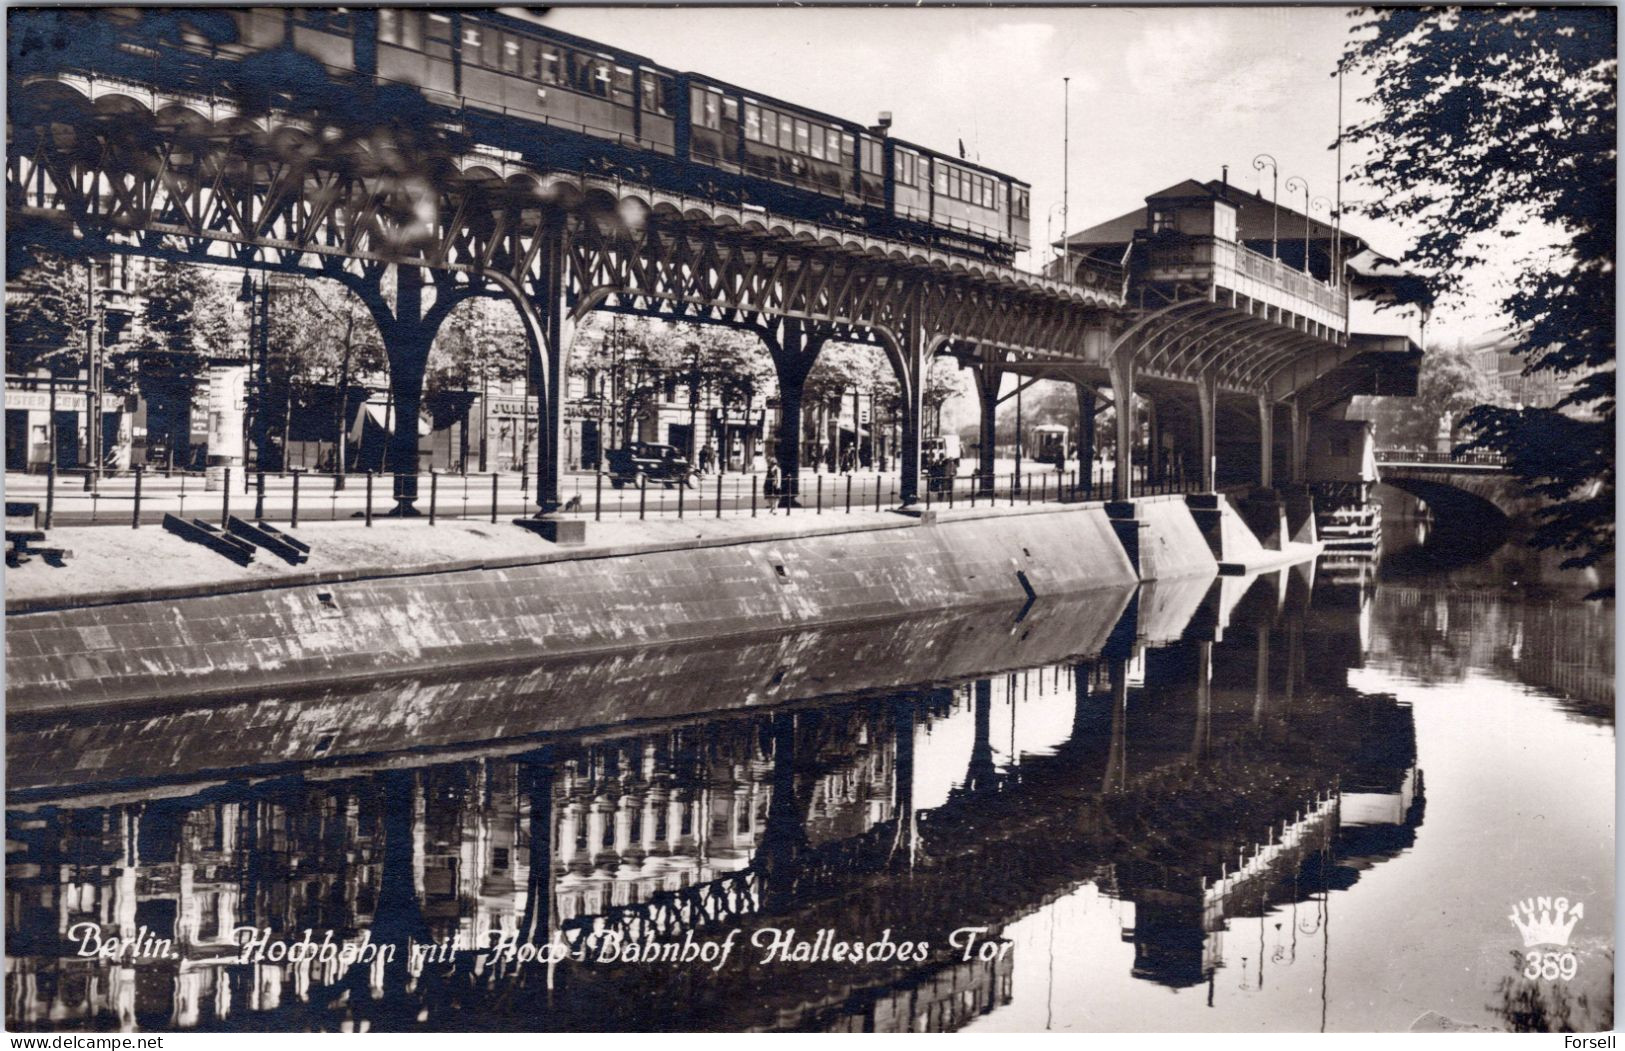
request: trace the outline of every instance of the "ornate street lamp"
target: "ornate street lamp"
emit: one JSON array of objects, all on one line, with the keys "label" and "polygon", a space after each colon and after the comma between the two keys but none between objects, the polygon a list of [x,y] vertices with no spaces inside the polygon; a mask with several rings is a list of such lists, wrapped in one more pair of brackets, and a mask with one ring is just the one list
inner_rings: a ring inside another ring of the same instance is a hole
[{"label": "ornate street lamp", "polygon": [[1279,180],[1278,164],[1272,154],[1262,153],[1254,157],[1252,164],[1256,171],[1262,171],[1267,165],[1272,173],[1272,236],[1271,255],[1272,259],[1278,258],[1278,215],[1279,209],[1278,202]]},{"label": "ornate street lamp", "polygon": [[[1311,210],[1322,212],[1330,217],[1334,214],[1332,202],[1323,196],[1315,196],[1311,202]],[[1335,279],[1335,261],[1333,261],[1328,277],[1328,283],[1332,283]],[[1307,245],[1306,248],[1306,270],[1308,269],[1307,264]]]},{"label": "ornate street lamp", "polygon": [[1310,210],[1310,191],[1307,182],[1300,177],[1294,176],[1287,179],[1286,186],[1289,193],[1294,192],[1294,184],[1303,191],[1305,199],[1304,215],[1305,219],[1304,248],[1305,255],[1303,268],[1305,273],[1309,274],[1309,252],[1311,221],[1309,214]]}]

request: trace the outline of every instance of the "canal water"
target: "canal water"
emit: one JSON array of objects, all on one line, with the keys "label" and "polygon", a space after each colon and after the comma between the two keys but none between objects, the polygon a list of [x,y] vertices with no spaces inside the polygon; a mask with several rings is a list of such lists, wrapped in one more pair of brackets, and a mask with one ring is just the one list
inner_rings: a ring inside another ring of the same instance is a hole
[{"label": "canal water", "polygon": [[1466,565],[1432,557],[1415,524],[1396,522],[1382,561],[1341,559],[1262,576],[1177,582],[1013,609],[966,611],[883,628],[842,629],[335,692],[218,703],[208,710],[12,723],[8,740],[6,1019],[11,1030],[1158,1030],[1608,1029],[1612,1022],[1614,726],[1613,611],[1514,550]]}]

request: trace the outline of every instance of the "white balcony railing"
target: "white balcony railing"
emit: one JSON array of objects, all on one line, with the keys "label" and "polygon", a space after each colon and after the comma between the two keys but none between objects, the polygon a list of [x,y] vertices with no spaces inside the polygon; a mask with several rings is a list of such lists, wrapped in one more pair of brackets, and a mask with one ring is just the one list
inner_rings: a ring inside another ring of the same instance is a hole
[{"label": "white balcony railing", "polygon": [[1153,242],[1147,246],[1148,266],[1151,278],[1156,281],[1159,271],[1199,269],[1212,269],[1206,277],[1214,283],[1257,299],[1263,299],[1341,330],[1346,327],[1349,309],[1348,289],[1334,287],[1302,271],[1229,240],[1211,237],[1183,237],[1176,241]]}]

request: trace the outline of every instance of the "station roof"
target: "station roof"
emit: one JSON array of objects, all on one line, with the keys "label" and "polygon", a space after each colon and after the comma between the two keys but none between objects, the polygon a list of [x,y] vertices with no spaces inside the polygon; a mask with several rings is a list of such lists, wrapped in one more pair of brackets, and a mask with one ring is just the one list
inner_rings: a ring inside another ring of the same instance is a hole
[{"label": "station roof", "polygon": [[[1146,197],[1147,202],[1204,199],[1225,200],[1237,209],[1238,234],[1242,240],[1249,242],[1269,241],[1278,227],[1280,240],[1303,237],[1305,216],[1282,201],[1277,214],[1268,197],[1240,189],[1221,180],[1200,181],[1187,179]],[[1146,212],[1142,207],[1073,234],[1053,247],[1087,251],[1094,248],[1126,245],[1136,231],[1145,227]],[[1336,234],[1333,227],[1309,216],[1309,235],[1312,240],[1329,240]],[[1364,240],[1344,229],[1342,236],[1347,252],[1356,253],[1367,247]]]}]

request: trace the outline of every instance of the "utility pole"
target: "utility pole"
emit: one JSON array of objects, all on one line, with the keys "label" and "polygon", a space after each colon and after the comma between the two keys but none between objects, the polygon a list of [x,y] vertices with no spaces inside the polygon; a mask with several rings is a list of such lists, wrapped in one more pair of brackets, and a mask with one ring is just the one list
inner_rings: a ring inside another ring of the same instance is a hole
[{"label": "utility pole", "polygon": [[1073,275],[1070,263],[1069,189],[1070,185],[1069,171],[1070,151],[1070,119],[1069,112],[1070,90],[1070,77],[1063,77],[1063,200],[1062,204],[1063,226],[1063,272],[1065,281],[1073,282]]},{"label": "utility pole", "polygon": [[1335,287],[1340,287],[1342,282],[1340,262],[1341,250],[1342,185],[1343,181],[1342,151],[1343,119],[1343,93],[1342,60],[1338,64],[1336,76],[1338,93],[1337,98],[1336,179],[1334,211],[1334,237],[1332,257],[1332,282]]},{"label": "utility pole", "polygon": [[94,492],[98,490],[102,463],[102,424],[101,413],[98,324],[95,282],[95,264],[93,259],[86,259],[86,290],[87,294],[85,412],[87,463],[86,490]]}]

